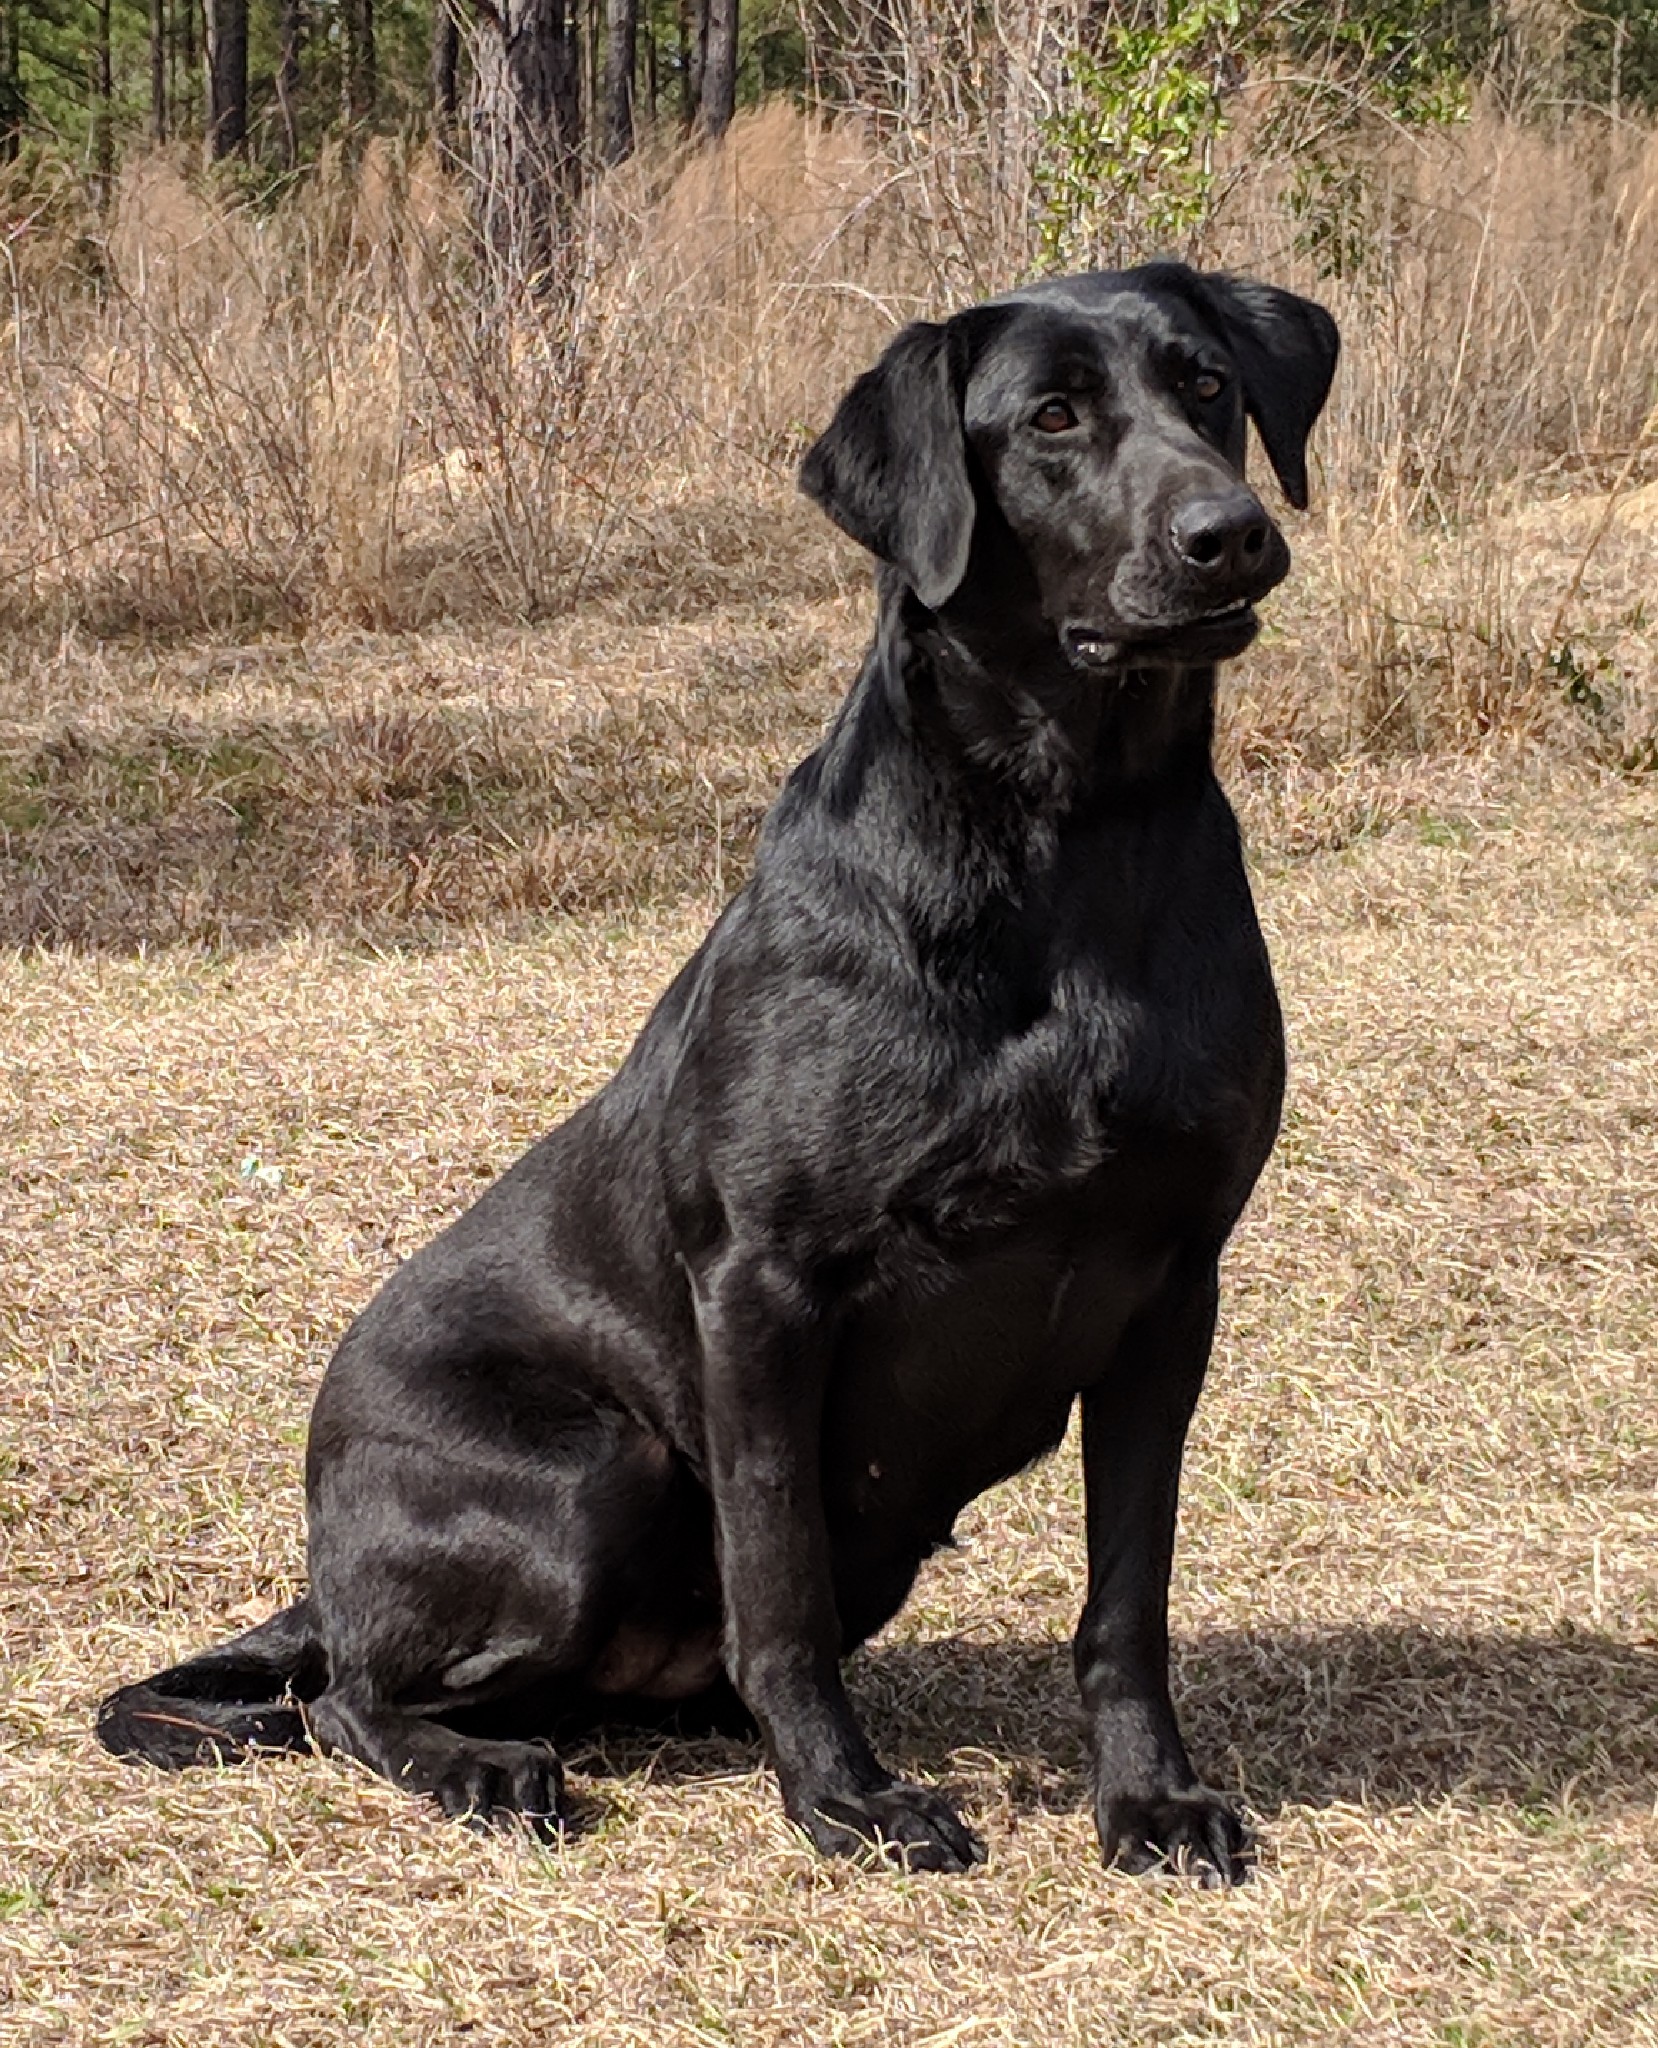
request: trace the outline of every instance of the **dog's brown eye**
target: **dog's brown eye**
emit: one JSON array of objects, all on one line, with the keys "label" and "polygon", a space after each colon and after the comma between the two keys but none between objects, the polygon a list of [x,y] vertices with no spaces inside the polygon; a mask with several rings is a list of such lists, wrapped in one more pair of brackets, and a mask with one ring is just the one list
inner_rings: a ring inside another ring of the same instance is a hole
[{"label": "dog's brown eye", "polygon": [[1069,430],[1077,425],[1077,416],[1069,404],[1059,399],[1050,399],[1042,406],[1034,417],[1033,423],[1039,431],[1046,433],[1057,433]]},{"label": "dog's brown eye", "polygon": [[1193,378],[1192,389],[1199,402],[1208,403],[1217,399],[1225,388],[1225,379],[1216,372],[1200,372]]}]

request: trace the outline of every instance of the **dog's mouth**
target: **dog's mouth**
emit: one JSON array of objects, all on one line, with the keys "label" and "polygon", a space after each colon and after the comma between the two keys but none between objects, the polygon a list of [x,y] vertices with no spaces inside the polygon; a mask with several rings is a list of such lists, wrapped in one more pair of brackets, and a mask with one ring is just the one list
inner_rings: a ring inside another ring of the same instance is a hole
[{"label": "dog's mouth", "polygon": [[1068,657],[1078,668],[1094,673],[1179,662],[1198,663],[1221,660],[1244,651],[1257,634],[1260,622],[1251,601],[1239,599],[1167,625],[1119,624],[1109,628],[1081,624],[1065,628],[1061,638]]}]

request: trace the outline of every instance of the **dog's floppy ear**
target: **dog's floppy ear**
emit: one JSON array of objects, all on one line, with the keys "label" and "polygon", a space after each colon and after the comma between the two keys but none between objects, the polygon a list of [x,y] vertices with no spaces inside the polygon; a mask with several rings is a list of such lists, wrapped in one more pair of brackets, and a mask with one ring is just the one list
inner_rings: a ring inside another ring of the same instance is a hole
[{"label": "dog's floppy ear", "polygon": [[1245,404],[1288,501],[1297,509],[1307,509],[1306,442],[1329,393],[1340,349],[1336,324],[1322,306],[1284,290],[1224,274],[1198,277],[1199,294],[1220,325],[1242,375]]},{"label": "dog's floppy ear", "polygon": [[883,560],[896,565],[924,604],[934,609],[953,595],[966,569],[976,511],[961,414],[961,346],[950,326],[920,321],[899,332],[875,367],[858,378],[842,399],[827,429],[807,452],[800,471],[800,487],[852,538]]}]

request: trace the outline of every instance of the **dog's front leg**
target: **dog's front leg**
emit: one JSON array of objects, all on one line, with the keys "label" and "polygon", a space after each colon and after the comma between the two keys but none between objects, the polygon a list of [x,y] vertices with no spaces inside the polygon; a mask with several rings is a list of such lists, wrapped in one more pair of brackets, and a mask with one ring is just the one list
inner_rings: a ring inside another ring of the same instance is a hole
[{"label": "dog's front leg", "polygon": [[912,1868],[958,1870],[983,1860],[983,1847],[941,1795],[894,1779],[877,1761],[852,1712],[840,1674],[841,1640],[822,1497],[820,1427],[831,1335],[803,1287],[772,1258],[727,1251],[695,1288],[703,1355],[706,1436],[724,1604],[726,1660],[732,1679],[761,1726],[789,1815],[824,1853],[845,1853],[872,1846]]},{"label": "dog's front leg", "polygon": [[1228,1798],[1198,1782],[1177,1724],[1168,1686],[1168,1597],[1184,1440],[1207,1366],[1215,1325],[1218,1279],[1213,1261],[1177,1266],[1151,1306],[1130,1325],[1105,1377],[1083,1397],[1083,1450],[1087,1502],[1089,1593],[1075,1642],[1076,1667],[1093,1744],[1096,1818],[1105,1860],[1132,1870],[1184,1865],[1208,1884],[1235,1884],[1245,1876],[1250,1854],[1247,1832]]}]

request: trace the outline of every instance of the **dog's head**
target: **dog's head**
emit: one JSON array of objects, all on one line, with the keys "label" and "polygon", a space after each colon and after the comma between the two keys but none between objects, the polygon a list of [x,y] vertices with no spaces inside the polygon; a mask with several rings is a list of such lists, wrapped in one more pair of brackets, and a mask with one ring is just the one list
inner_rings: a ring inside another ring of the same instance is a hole
[{"label": "dog's head", "polygon": [[943,323],[918,323],[899,333],[877,365],[854,383],[801,467],[801,487],[852,537],[897,569],[924,605],[938,612],[1012,596],[1001,567],[990,573],[995,592],[974,590],[975,543],[985,563],[1017,558],[1023,594],[1077,669],[1211,662],[1241,652],[1258,630],[1253,605],[1288,573],[1289,547],[1244,478],[1245,418],[1252,419],[1289,503],[1307,505],[1306,439],[1329,391],[1339,348],[1334,322],[1320,306],[1282,290],[1169,262],[1130,270],[1045,281],[968,310]]}]

